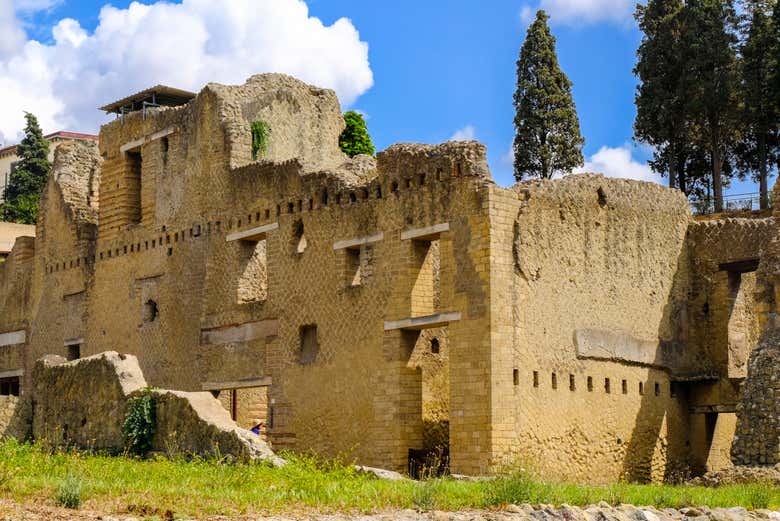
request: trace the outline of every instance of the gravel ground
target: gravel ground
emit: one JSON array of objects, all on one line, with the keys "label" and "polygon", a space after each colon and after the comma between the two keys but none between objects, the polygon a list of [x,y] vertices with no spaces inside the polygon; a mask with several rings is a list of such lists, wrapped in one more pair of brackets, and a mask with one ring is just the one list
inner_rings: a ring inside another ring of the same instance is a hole
[{"label": "gravel ground", "polygon": [[[307,520],[320,521],[388,521],[392,520],[411,521],[760,521],[780,521],[780,512],[767,510],[748,511],[742,508],[710,509],[705,507],[661,510],[651,507],[636,507],[629,505],[609,506],[605,502],[585,508],[563,506],[556,508],[544,505],[508,505],[502,510],[491,511],[431,512],[420,512],[413,510],[399,510],[367,515],[337,514],[333,515],[315,514],[291,514],[267,517],[257,516],[239,516],[235,517],[211,516],[197,519],[203,521],[250,521],[264,519],[279,521]],[[87,510],[70,510],[44,505],[23,505],[0,499],[0,521],[84,521],[89,520],[112,521],[142,521],[148,519],[168,520],[174,518],[170,512],[149,512],[109,515]]]}]

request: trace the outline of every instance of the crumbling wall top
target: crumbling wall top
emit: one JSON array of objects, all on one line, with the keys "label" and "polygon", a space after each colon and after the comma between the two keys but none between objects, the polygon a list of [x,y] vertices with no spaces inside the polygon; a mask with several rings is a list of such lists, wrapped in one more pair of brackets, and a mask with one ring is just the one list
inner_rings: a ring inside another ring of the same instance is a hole
[{"label": "crumbling wall top", "polygon": [[433,145],[409,143],[401,143],[395,144],[377,154],[377,164],[380,175],[418,174],[434,174],[438,177],[454,177],[467,176],[478,177],[493,181],[486,160],[486,146],[476,141],[450,141],[441,144]]},{"label": "crumbling wall top", "polygon": [[61,194],[63,202],[70,212],[73,220],[80,223],[86,223],[97,224],[100,171],[102,161],[97,143],[92,141],[78,141],[70,143],[64,143],[58,147],[55,154],[49,183],[55,183]]}]

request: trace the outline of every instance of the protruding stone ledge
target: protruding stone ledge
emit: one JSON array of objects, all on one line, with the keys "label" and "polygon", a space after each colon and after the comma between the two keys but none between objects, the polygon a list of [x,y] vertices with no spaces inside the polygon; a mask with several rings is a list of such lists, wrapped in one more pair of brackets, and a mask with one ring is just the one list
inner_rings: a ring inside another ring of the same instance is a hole
[{"label": "protruding stone ledge", "polygon": [[401,234],[401,240],[436,240],[440,234],[449,231],[449,222],[437,224],[427,227],[403,231]]},{"label": "protruding stone ledge", "polygon": [[272,223],[246,230],[236,232],[226,235],[226,241],[229,242],[238,240],[251,241],[256,242],[265,239],[268,232],[276,230],[279,226],[277,222]]},{"label": "protruding stone ledge", "polygon": [[231,326],[208,329],[201,330],[201,345],[224,344],[234,342],[244,342],[260,338],[278,335],[279,321],[274,319],[260,321],[247,323],[235,326]]},{"label": "protruding stone ledge", "polygon": [[0,347],[22,344],[26,343],[26,330],[18,330],[0,334]]},{"label": "protruding stone ledge", "polygon": [[383,232],[378,233],[370,236],[366,236],[352,239],[347,239],[335,242],[332,249],[336,250],[356,248],[362,245],[374,243],[382,241],[384,237]]},{"label": "protruding stone ledge", "polygon": [[262,378],[243,379],[234,381],[214,382],[206,382],[202,383],[201,387],[203,391],[215,391],[229,389],[239,389],[261,387],[270,386],[272,383],[272,377],[260,377]]},{"label": "protruding stone ledge", "polygon": [[445,326],[452,322],[461,320],[461,313],[457,311],[455,312],[447,312],[424,316],[416,317],[411,317],[393,321],[384,321],[384,330],[389,331],[402,329],[405,330],[418,330],[427,329]]}]

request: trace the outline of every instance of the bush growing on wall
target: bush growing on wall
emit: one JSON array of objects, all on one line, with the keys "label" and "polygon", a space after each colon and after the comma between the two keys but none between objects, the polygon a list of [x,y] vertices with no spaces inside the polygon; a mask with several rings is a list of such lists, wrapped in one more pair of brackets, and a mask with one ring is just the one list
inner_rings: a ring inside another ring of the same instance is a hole
[{"label": "bush growing on wall", "polygon": [[264,121],[258,120],[251,123],[252,142],[252,159],[255,160],[266,153],[268,145],[268,137],[270,133],[270,127]]},{"label": "bush growing on wall", "polygon": [[148,453],[152,446],[152,441],[156,425],[156,399],[154,394],[150,388],[145,388],[138,396],[131,398],[128,402],[127,412],[123,426],[123,431],[126,441],[126,446],[131,453],[142,456]]}]

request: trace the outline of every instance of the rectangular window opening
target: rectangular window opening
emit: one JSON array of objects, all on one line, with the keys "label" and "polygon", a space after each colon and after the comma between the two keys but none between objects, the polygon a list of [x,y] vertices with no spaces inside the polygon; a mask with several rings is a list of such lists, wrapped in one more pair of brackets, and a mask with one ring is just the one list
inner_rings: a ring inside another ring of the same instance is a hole
[{"label": "rectangular window opening", "polygon": [[569,385],[570,391],[575,391],[576,389],[575,376],[574,374],[570,374],[569,377]]},{"label": "rectangular window opening", "polygon": [[538,371],[533,371],[533,386],[534,388],[538,388],[539,386],[539,375]]},{"label": "rectangular window opening", "polygon": [[411,293],[411,306],[412,316],[424,316],[434,314],[439,309],[441,293],[440,288],[440,240],[412,240],[412,256],[413,260],[412,273],[413,286]]},{"label": "rectangular window opening", "polygon": [[627,394],[628,392],[628,385],[627,380],[623,379],[621,383],[622,392],[623,394]]},{"label": "rectangular window opening", "polygon": [[0,396],[20,396],[20,381],[19,377],[9,377],[7,378],[0,378]]},{"label": "rectangular window opening", "polygon": [[590,376],[588,376],[587,379],[587,386],[588,392],[593,392],[593,378]]},{"label": "rectangular window opening", "polygon": [[126,190],[126,206],[128,214],[128,220],[129,224],[137,224],[141,222],[141,187],[142,165],[142,156],[140,151],[129,151],[126,153],[127,163]]},{"label": "rectangular window opening", "polygon": [[517,369],[513,369],[513,385],[518,386],[519,384],[519,370]]},{"label": "rectangular window opening", "polygon": [[72,344],[67,346],[67,360],[70,361],[77,360],[81,358],[81,344]]},{"label": "rectangular window opening", "polygon": [[316,361],[320,348],[318,340],[317,328],[317,324],[312,324],[308,325],[300,326],[300,339],[299,358],[298,360],[301,365],[306,365],[314,363]]},{"label": "rectangular window opening", "polygon": [[557,389],[558,385],[557,384],[557,374],[553,372],[551,375],[551,381],[552,389]]},{"label": "rectangular window opening", "polygon": [[267,300],[268,294],[267,246],[265,240],[258,241],[236,241],[239,246],[239,275],[237,291],[237,302],[240,304]]},{"label": "rectangular window opening", "polygon": [[609,394],[611,393],[611,387],[610,380],[609,378],[605,378],[604,385],[605,391],[608,395]]},{"label": "rectangular window opening", "polygon": [[655,396],[660,396],[661,392],[660,387],[660,383],[656,382],[654,384],[654,392]]}]

